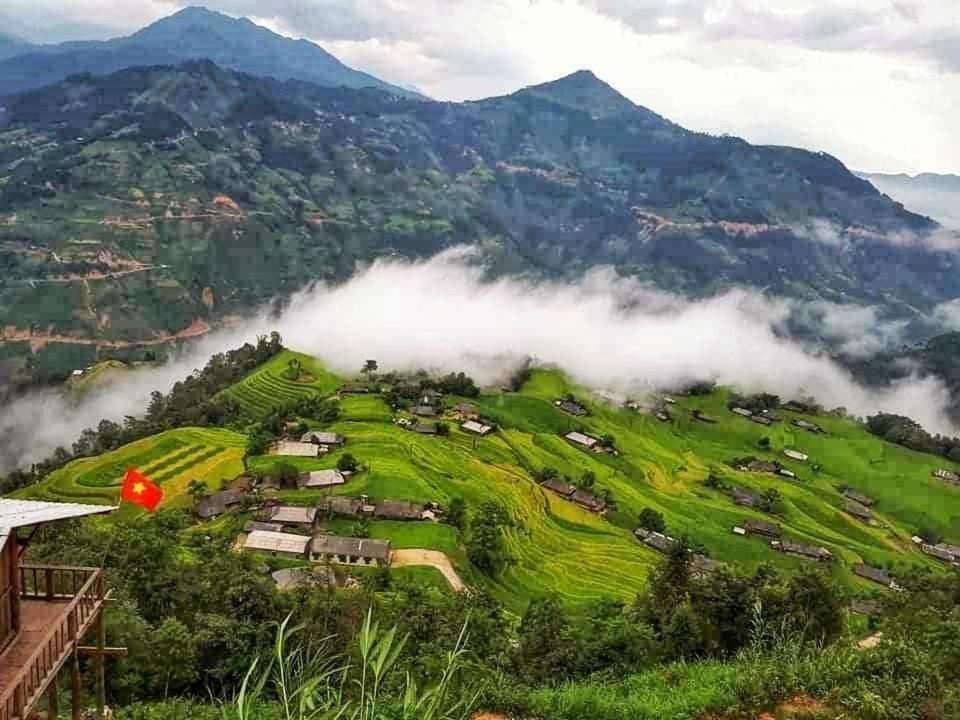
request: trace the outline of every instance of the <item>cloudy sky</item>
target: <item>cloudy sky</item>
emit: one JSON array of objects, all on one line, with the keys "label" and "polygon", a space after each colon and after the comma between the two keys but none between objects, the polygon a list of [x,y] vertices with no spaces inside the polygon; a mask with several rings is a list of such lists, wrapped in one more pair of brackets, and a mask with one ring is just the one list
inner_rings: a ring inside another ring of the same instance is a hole
[{"label": "cloudy sky", "polygon": [[[834,153],[853,168],[874,172],[960,172],[960,144],[954,129],[960,126],[960,2],[953,0],[271,0],[207,0],[206,6],[235,15],[247,15],[283,34],[315,40],[347,63],[398,84],[413,85],[437,99],[473,99],[507,92],[588,67],[633,100],[693,129],[740,135],[754,142],[798,145]],[[2,0],[2,25],[36,41],[102,37],[124,34],[186,5],[180,0]]]}]

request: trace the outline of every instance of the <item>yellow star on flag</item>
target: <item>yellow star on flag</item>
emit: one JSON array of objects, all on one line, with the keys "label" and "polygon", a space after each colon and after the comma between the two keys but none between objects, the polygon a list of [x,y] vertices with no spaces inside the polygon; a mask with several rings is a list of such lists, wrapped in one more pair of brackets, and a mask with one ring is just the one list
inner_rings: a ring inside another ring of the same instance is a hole
[{"label": "yellow star on flag", "polygon": [[132,489],[134,493],[139,495],[143,493],[145,489],[145,485],[142,482],[138,482],[134,484]]}]

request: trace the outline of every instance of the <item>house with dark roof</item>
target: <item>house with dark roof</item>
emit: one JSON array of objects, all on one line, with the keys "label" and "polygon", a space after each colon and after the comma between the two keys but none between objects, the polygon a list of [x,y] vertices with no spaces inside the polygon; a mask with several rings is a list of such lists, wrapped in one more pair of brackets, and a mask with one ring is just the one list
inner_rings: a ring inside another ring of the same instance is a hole
[{"label": "house with dark roof", "polygon": [[858,576],[869,580],[888,588],[894,588],[896,584],[893,576],[884,570],[869,566],[863,563],[859,563],[853,566],[853,572]]},{"label": "house with dark roof", "polygon": [[805,559],[811,559],[820,562],[828,562],[833,560],[833,554],[827,549],[822,547],[812,546],[791,542],[773,540],[770,544],[773,549],[786,554]]},{"label": "house with dark roof", "polygon": [[260,521],[249,521],[244,524],[244,532],[249,533],[256,531],[275,532],[282,532],[283,526],[277,523],[273,523]]},{"label": "house with dark roof", "polygon": [[279,524],[285,527],[294,527],[302,529],[312,529],[316,521],[317,511],[316,507],[288,506],[277,506],[267,510],[264,514],[263,520],[272,523]]},{"label": "house with dark roof", "polygon": [[467,421],[470,420],[479,420],[480,416],[478,408],[476,406],[469,403],[459,403],[454,408],[455,412],[460,416],[461,420]]},{"label": "house with dark roof", "polygon": [[196,516],[202,520],[206,520],[218,517],[224,514],[231,508],[240,505],[243,501],[245,495],[244,491],[231,489],[218,492],[203,498],[198,504],[195,511]]},{"label": "house with dark roof", "polygon": [[761,498],[750,490],[743,487],[734,487],[732,493],[732,497],[735,504],[746,507],[754,507],[759,504]]},{"label": "house with dark roof", "polygon": [[300,442],[305,443],[310,443],[318,445],[327,446],[328,448],[337,447],[344,443],[344,437],[338,433],[325,431],[309,431],[301,435]]},{"label": "house with dark roof", "polygon": [[343,384],[338,391],[341,394],[366,394],[370,393],[370,388],[364,385],[358,384]]},{"label": "house with dark roof", "polygon": [[575,489],[569,499],[580,506],[592,512],[603,514],[607,511],[607,502],[600,497],[587,490],[579,489]]},{"label": "house with dark roof", "polygon": [[717,420],[711,416],[705,413],[699,409],[692,409],[690,414],[693,419],[703,423],[712,424],[716,424]]},{"label": "house with dark roof", "polygon": [[919,546],[921,550],[924,554],[947,563],[952,563],[958,560],[957,556],[945,547],[941,545],[932,545],[928,543],[924,543]]},{"label": "house with dark roof", "polygon": [[645,545],[661,552],[666,553],[675,545],[676,541],[674,538],[658,532],[646,530],[642,528],[638,528],[634,530],[634,535]]},{"label": "house with dark roof", "polygon": [[413,427],[413,431],[422,435],[438,435],[439,433],[438,429],[435,423],[418,423]]},{"label": "house with dark roof", "polygon": [[569,498],[575,491],[577,487],[558,478],[552,478],[542,482],[542,487],[562,497],[570,499]]},{"label": "house with dark roof", "polygon": [[343,473],[336,469],[324,469],[301,474],[298,479],[298,487],[301,489],[317,489],[336,486],[345,484],[346,478]]},{"label": "house with dark roof", "polygon": [[846,488],[841,492],[845,497],[866,507],[870,507],[876,503],[875,499],[859,491],[850,488]]},{"label": "house with dark roof", "polygon": [[416,406],[411,409],[411,412],[414,416],[431,418],[437,416],[437,410],[431,405],[425,405],[421,404]]},{"label": "house with dark roof", "polygon": [[781,537],[782,531],[779,525],[761,520],[750,519],[744,522],[743,529],[749,534],[754,535],[758,535],[770,538],[776,539]]},{"label": "house with dark roof", "polygon": [[421,520],[424,509],[422,505],[406,501],[396,500],[384,500],[376,504],[373,516],[379,519],[394,520]]},{"label": "house with dark roof", "polygon": [[853,500],[848,500],[844,507],[845,512],[862,521],[867,522],[872,519],[872,513],[869,508]]},{"label": "house with dark roof", "polygon": [[578,417],[582,417],[588,415],[588,412],[586,408],[580,404],[570,399],[561,399],[555,401],[555,406],[567,413]]},{"label": "house with dark roof", "polygon": [[564,437],[568,442],[583,449],[594,450],[598,448],[599,444],[599,439],[584,433],[576,431],[565,433]]},{"label": "house with dark roof", "polygon": [[748,419],[752,422],[765,426],[769,426],[773,424],[774,421],[775,420],[767,416],[761,415],[753,415]]},{"label": "house with dark roof", "polygon": [[390,540],[384,540],[361,538],[351,538],[319,533],[315,533],[312,538],[309,548],[309,557],[312,562],[327,562],[336,564],[370,566],[385,566],[390,564]]},{"label": "house with dark roof", "polygon": [[[350,517],[359,517],[363,515],[372,515],[374,506],[365,504],[360,498],[341,496],[332,496],[324,499],[319,506],[319,511],[332,515]],[[369,511],[365,510],[365,507],[369,508]]]}]

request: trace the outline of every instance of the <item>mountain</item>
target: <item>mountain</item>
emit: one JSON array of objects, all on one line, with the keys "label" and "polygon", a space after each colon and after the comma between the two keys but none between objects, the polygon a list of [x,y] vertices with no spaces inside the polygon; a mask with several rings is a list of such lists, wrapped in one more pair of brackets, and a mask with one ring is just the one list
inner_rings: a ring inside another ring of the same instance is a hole
[{"label": "mountain", "polygon": [[0,31],[0,60],[2,60],[29,51],[32,46],[30,43],[14,35]]},{"label": "mountain", "polygon": [[[85,41],[21,48],[18,54],[0,63],[0,95],[15,93],[57,82],[75,73],[107,74],[132,66],[171,64],[198,59],[209,59],[224,67],[255,75],[308,81],[326,86],[371,87],[402,95],[416,94],[348,67],[318,45],[305,40],[293,40],[279,35],[244,18],[237,19],[199,7],[191,7],[163,19],[129,36],[106,41]],[[0,59],[4,56],[0,41]]]},{"label": "mountain", "polygon": [[869,181],[882,192],[902,203],[914,211],[930,216],[945,226],[960,230],[960,175],[924,173],[913,176],[902,174],[857,173],[859,176]]},{"label": "mountain", "polygon": [[84,367],[103,355],[132,357],[216,325],[319,280],[335,281],[351,275],[357,263],[383,256],[423,257],[462,243],[477,247],[495,271],[571,278],[600,263],[685,296],[703,296],[741,284],[779,295],[882,306],[893,316],[917,316],[960,294],[955,254],[926,247],[924,239],[940,229],[932,220],[909,212],[825,154],[693,133],[630,101],[587,71],[483,101],[456,104],[416,100],[373,89],[338,88],[245,75],[203,60],[178,65],[127,69],[108,76],[80,75],[5,99],[0,116],[0,320],[7,342],[0,345],[0,381],[54,378],[66,367]]}]

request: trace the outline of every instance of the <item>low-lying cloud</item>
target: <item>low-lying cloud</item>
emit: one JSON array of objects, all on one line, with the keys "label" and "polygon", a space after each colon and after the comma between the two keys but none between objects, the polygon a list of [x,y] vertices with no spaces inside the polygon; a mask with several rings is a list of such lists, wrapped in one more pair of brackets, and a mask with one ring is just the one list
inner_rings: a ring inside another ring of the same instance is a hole
[{"label": "low-lying cloud", "polygon": [[[707,300],[689,301],[616,276],[612,270],[594,270],[577,282],[537,282],[514,278],[488,281],[470,252],[456,249],[419,263],[383,259],[359,271],[351,280],[335,287],[317,286],[294,297],[280,318],[252,317],[242,331],[223,332],[210,337],[161,369],[133,372],[74,406],[53,392],[35,393],[10,405],[0,417],[0,434],[18,439],[16,452],[0,458],[0,470],[40,459],[59,445],[69,446],[81,431],[105,417],[117,420],[142,411],[152,389],[167,390],[173,382],[204,363],[206,357],[275,328],[282,333],[286,345],[317,356],[335,370],[355,375],[367,359],[376,359],[383,370],[467,370],[481,383],[494,384],[528,356],[542,363],[559,366],[584,385],[626,394],[673,386],[690,379],[711,379],[749,391],[769,391],[788,397],[811,395],[828,407],[845,406],[849,412],[862,416],[881,410],[905,413],[937,432],[953,432],[944,410],[949,397],[937,379],[912,377],[880,391],[858,385],[844,368],[784,337],[779,328],[795,307],[792,302],[767,298],[753,291],[733,290]],[[822,305],[813,316],[824,319],[825,334],[854,334],[870,323],[871,311],[863,310],[837,316],[836,309]]]}]

